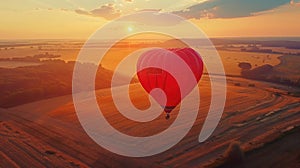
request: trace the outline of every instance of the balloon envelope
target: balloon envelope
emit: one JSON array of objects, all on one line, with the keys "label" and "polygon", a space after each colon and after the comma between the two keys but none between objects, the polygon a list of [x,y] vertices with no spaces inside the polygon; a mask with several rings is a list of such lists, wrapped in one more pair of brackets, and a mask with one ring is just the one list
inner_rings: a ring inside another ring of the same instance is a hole
[{"label": "balloon envelope", "polygon": [[[137,64],[137,75],[140,82],[144,89],[149,93],[154,89],[158,88],[162,90],[165,94],[166,100],[161,99],[161,95],[152,95],[153,98],[163,107],[165,112],[169,113],[177,106],[186,95],[190,93],[195,86],[195,84],[193,85],[189,84],[189,80],[186,79],[186,75],[184,73],[179,77],[182,79],[175,79],[168,71],[158,68],[149,66],[157,64],[163,65],[172,65],[168,68],[182,68],[175,63],[170,64],[171,57],[178,57],[182,59],[188,66],[193,74],[197,82],[199,81],[202,75],[203,71],[203,63],[201,58],[199,54],[194,50],[190,48],[182,48],[180,49],[170,49],[166,50],[158,49],[154,49],[146,52],[139,57]],[[180,90],[177,80],[183,80],[186,84],[184,90]],[[142,68],[146,66],[148,68]]]}]

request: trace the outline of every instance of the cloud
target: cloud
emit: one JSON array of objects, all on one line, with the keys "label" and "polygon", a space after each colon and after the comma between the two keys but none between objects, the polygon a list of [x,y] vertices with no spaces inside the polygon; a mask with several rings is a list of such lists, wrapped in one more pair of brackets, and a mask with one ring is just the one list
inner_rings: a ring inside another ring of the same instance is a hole
[{"label": "cloud", "polygon": [[193,18],[198,19],[205,17],[208,18],[229,18],[246,17],[251,16],[258,13],[263,13],[264,11],[268,11],[283,5],[286,4],[291,3],[291,0],[236,0],[211,0],[188,7],[187,9],[186,9],[178,11],[173,12],[173,13],[189,19]]},{"label": "cloud", "polygon": [[85,10],[80,8],[75,10],[76,13],[78,14],[92,16],[96,17],[100,17],[104,18],[108,20],[111,20],[116,18],[120,16],[121,15],[121,11],[116,9],[114,4],[107,4],[95,9],[94,9],[90,11]]},{"label": "cloud", "polygon": [[138,12],[157,12],[157,13],[161,11],[163,9],[141,9],[143,10],[138,10]]},{"label": "cloud", "polygon": [[290,3],[291,5],[299,7],[300,5],[300,1],[295,0],[291,0]]},{"label": "cloud", "polygon": [[64,8],[60,8],[61,11],[69,11],[69,9]]},{"label": "cloud", "polygon": [[43,10],[46,11],[44,10],[51,11],[62,11],[66,12],[71,11],[69,9],[65,8],[57,8],[59,9],[53,8],[36,8],[33,10],[41,11],[39,10]]},{"label": "cloud", "polygon": [[171,18],[169,14],[167,13],[160,13],[160,9],[144,9],[146,10],[142,10],[132,15],[123,16],[122,21],[135,22],[145,26],[164,26],[162,27],[169,26],[173,26],[178,24],[182,22],[182,19],[178,18]]}]

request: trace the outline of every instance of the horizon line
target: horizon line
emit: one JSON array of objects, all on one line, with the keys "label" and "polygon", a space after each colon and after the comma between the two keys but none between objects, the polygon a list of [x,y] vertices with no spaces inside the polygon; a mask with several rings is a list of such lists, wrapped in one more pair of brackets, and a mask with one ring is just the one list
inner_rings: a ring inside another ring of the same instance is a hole
[{"label": "horizon line", "polygon": [[[233,38],[300,38],[300,34],[299,36],[217,36],[207,37],[210,39],[216,39]],[[88,40],[88,38],[0,38],[0,41],[9,40]],[[198,38],[188,37],[183,37],[186,39],[196,39]],[[100,39],[99,37],[99,40],[113,40],[108,38],[106,39]],[[204,38],[199,38],[202,39]],[[149,39],[151,39],[150,37]],[[155,40],[154,38],[153,40]]]}]

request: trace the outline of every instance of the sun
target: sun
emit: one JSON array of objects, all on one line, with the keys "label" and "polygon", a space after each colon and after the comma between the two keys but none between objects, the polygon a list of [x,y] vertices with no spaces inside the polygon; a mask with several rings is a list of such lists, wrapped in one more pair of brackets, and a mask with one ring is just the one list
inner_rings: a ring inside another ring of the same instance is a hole
[{"label": "sun", "polygon": [[128,32],[132,32],[133,30],[134,29],[130,26],[128,27],[127,28]]}]

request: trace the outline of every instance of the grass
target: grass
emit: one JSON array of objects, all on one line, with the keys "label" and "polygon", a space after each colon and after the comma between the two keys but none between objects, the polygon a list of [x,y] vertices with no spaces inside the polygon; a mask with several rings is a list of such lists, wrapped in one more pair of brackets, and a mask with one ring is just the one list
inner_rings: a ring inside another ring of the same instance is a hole
[{"label": "grass", "polygon": [[240,143],[235,141],[231,143],[227,149],[224,154],[225,162],[227,164],[231,166],[236,166],[241,164],[242,162],[243,164],[244,158],[245,158],[243,149],[241,147]]},{"label": "grass", "polygon": [[234,141],[230,143],[228,147],[222,155],[214,162],[213,163],[206,166],[204,167],[217,168],[228,168],[237,167],[241,167],[243,163],[245,158],[245,154],[242,148],[240,143],[236,141]]}]

